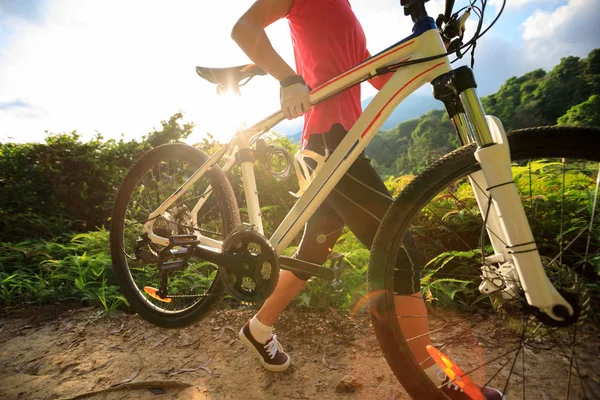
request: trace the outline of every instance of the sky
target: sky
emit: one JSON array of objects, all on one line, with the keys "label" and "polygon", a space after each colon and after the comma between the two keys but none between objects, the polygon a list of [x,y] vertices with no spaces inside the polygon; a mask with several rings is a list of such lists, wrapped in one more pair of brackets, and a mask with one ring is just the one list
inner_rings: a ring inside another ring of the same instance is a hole
[{"label": "sky", "polygon": [[[138,139],[155,129],[160,129],[160,122],[181,110],[185,122],[195,122],[193,141],[209,131],[219,138],[227,139],[237,124],[257,121],[278,109],[278,84],[272,77],[257,77],[245,87],[241,98],[228,99],[216,96],[215,87],[196,75],[194,66],[225,67],[245,64],[251,62],[230,38],[231,27],[254,0],[205,1],[198,0],[0,0],[0,142],[13,141],[20,142],[43,141],[47,134],[76,131],[89,139],[100,133],[104,138]],[[594,48],[600,47],[600,0],[507,0],[506,10],[496,25],[477,44],[475,70],[480,96],[495,92],[505,80],[537,68],[551,69],[562,57],[570,55],[584,57]],[[409,18],[404,16],[399,0],[349,0],[365,31],[370,52],[375,54],[410,34],[412,26]],[[281,20],[266,29],[275,49],[293,66],[293,53],[287,21]],[[490,0],[484,24],[489,24],[501,5],[501,0]],[[426,4],[430,15],[435,16],[443,11],[443,0],[432,0]],[[283,131],[300,130],[300,120],[294,120],[274,129]],[[367,84],[363,89],[362,98],[374,95],[374,90]],[[467,35],[473,31],[476,21],[473,16],[467,26]],[[428,95],[431,89],[425,86],[416,95]],[[467,5],[466,1],[456,0],[459,6]]]}]

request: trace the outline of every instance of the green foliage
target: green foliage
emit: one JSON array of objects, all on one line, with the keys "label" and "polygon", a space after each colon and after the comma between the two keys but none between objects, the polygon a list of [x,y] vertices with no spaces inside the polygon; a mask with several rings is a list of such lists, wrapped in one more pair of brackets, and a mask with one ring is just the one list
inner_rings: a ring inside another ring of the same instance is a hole
[{"label": "green foliage", "polygon": [[[497,92],[481,99],[487,114],[497,116],[502,122],[507,132],[520,128],[559,124],[594,126],[600,126],[600,109],[598,97],[600,93],[600,48],[589,52],[588,58],[566,57],[553,70],[548,73],[541,69],[534,70],[521,76],[508,79]],[[457,136],[451,122],[444,111],[434,110],[415,119],[401,123],[396,128],[381,132],[374,138],[367,148],[366,152],[375,168],[384,178],[420,172],[438,158],[459,145]]]},{"label": "green foliage", "polygon": [[[343,263],[344,267],[340,277],[344,286],[338,289],[334,289],[331,282],[326,280],[314,279],[309,280],[306,288],[295,300],[300,304],[309,307],[319,309],[324,309],[331,307],[346,309],[352,309],[367,293],[367,271],[370,252],[346,227],[338,240],[333,251],[344,256]],[[328,262],[325,266],[330,266]]]},{"label": "green foliage", "polygon": [[486,112],[499,118],[504,124],[506,129],[510,130],[519,128],[543,125],[543,121],[539,115],[538,107],[539,103],[536,92],[541,82],[548,78],[546,72],[540,69],[537,69],[518,78],[514,76],[505,82],[495,94],[482,98],[482,103]]},{"label": "green foliage", "polygon": [[453,125],[443,110],[433,110],[418,118],[401,123],[395,128],[377,134],[368,147],[366,153],[373,161],[374,166],[380,175],[387,177],[419,172],[427,167],[440,157],[458,147],[459,143]]},{"label": "green foliage", "polygon": [[[411,228],[419,249],[423,254],[425,260],[430,260],[426,266],[421,280],[423,292],[428,301],[442,307],[472,306],[485,298],[477,289],[480,282],[481,251],[480,247],[481,217],[468,181],[463,181],[436,196],[416,218]],[[586,254],[586,240],[572,242],[578,233],[586,229],[589,224],[595,188],[595,176],[584,171],[597,171],[597,163],[590,163],[589,167],[580,163],[565,166],[564,185],[562,173],[563,163],[551,160],[539,160],[527,164],[513,166],[513,174],[541,255],[545,257],[554,256],[561,244],[565,246],[570,243],[570,251],[564,254],[563,263],[570,266],[580,265],[580,254]],[[600,227],[596,223],[592,232],[592,244],[588,262],[600,274]],[[566,225],[569,229],[561,233],[561,224]],[[485,253],[491,253],[491,246],[486,246]],[[424,238],[436,238],[434,243]],[[442,253],[439,249],[453,249]],[[563,194],[562,187],[568,188]]]},{"label": "green foliage", "polygon": [[162,130],[149,133],[142,141],[104,140],[100,134],[93,140],[84,143],[77,132],[49,135],[43,143],[28,143],[24,144],[0,143],[0,241],[18,241],[30,238],[50,239],[66,232],[86,232],[106,225],[112,210],[113,199],[127,170],[141,155],[152,147],[187,137],[192,132],[193,124],[181,124],[182,113],[177,113],[166,122],[161,120]]},{"label": "green foliage", "polygon": [[600,103],[600,95],[592,95],[586,101],[572,107],[561,117],[558,120],[558,125],[582,126],[593,127],[600,127]]},{"label": "green foliage", "polygon": [[105,229],[99,231],[74,235],[66,244],[55,241],[24,241],[16,244],[0,243],[0,302],[6,305],[15,304],[39,304],[60,301],[67,301],[98,305],[108,311],[127,303],[120,293],[114,279],[108,247],[108,233]]},{"label": "green foliage", "polygon": [[185,139],[193,132],[194,124],[190,123],[180,124],[180,121],[183,117],[183,113],[179,112],[170,117],[168,121],[161,121],[161,125],[162,129],[159,131],[154,130],[154,131],[145,136],[144,141],[150,144],[151,147],[157,147],[164,144],[172,142],[180,141],[181,139]]}]

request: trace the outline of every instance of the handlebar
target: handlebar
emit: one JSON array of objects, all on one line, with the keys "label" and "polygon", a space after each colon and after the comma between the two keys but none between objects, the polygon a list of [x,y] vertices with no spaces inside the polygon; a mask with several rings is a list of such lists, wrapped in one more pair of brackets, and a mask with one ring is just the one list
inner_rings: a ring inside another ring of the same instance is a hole
[{"label": "handlebar", "polygon": [[444,16],[447,22],[449,20],[452,14],[453,6],[454,6],[455,0],[445,0],[445,9]]}]

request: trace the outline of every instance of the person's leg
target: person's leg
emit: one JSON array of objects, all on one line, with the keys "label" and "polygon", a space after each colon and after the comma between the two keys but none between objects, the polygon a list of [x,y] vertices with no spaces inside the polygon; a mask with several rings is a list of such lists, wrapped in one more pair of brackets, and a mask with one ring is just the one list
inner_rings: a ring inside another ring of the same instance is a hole
[{"label": "person's leg", "polygon": [[[301,241],[294,255],[295,258],[315,264],[320,265],[324,264],[344,226],[344,222],[331,207],[324,203],[316,211],[306,224]],[[272,326],[280,314],[304,287],[311,275],[281,270],[279,281],[274,291],[261,308],[257,315],[259,321],[268,326]]]},{"label": "person's leg", "polygon": [[[370,249],[377,230],[386,212],[393,200],[385,185],[366,157],[361,154],[338,184],[328,199],[328,203],[342,218],[346,224],[363,244]],[[417,360],[425,369],[433,364],[425,348],[431,342],[425,303],[419,290],[420,286],[420,272],[422,265],[418,250],[411,235],[407,234],[404,239],[404,247],[399,253],[397,258],[394,283],[394,301],[400,326],[405,337],[412,339],[409,343],[409,347]],[[339,130],[323,136],[328,148],[332,151],[339,143],[345,133]]]},{"label": "person's leg", "polygon": [[396,312],[403,335],[411,340],[408,345],[415,358],[421,365],[423,369],[430,367],[435,363],[426,350],[426,346],[431,344],[430,336],[426,334],[429,330],[426,306],[421,293],[418,292],[411,295],[394,295],[394,301]]},{"label": "person's leg", "polygon": [[[286,354],[276,338],[272,333],[274,324],[281,313],[302,289],[311,275],[281,270],[278,283],[274,291],[265,302],[259,311],[241,330],[239,336],[242,341],[259,355],[262,365],[270,371],[279,372],[286,370],[290,364],[290,357]],[[344,223],[334,210],[324,203],[317,210],[306,224],[301,242],[294,257],[311,263],[320,265],[326,262],[328,256],[343,228]]]},{"label": "person's leg", "polygon": [[271,295],[265,302],[259,311],[256,315],[257,319],[264,325],[272,327],[281,313],[304,287],[307,281],[299,278],[289,271],[281,270],[280,273],[279,280],[274,291]]}]

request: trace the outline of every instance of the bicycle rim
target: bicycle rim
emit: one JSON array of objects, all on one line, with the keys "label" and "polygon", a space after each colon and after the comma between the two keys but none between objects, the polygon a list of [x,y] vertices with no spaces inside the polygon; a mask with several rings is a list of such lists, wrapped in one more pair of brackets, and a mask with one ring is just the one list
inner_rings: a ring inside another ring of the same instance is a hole
[{"label": "bicycle rim", "polygon": [[[482,221],[486,217],[479,212],[467,175],[479,170],[472,155],[474,148],[462,149],[448,156],[407,187],[386,216],[375,243],[370,270],[374,326],[388,363],[412,396],[418,398],[445,398],[420,369],[433,362],[429,359],[416,360],[407,350],[410,343],[424,338],[403,336],[396,315],[392,292],[395,260],[405,231],[409,227],[425,266],[421,274],[421,291],[427,306],[427,315],[412,318],[428,318],[431,344],[446,354],[477,383],[502,390],[508,398],[532,398],[573,399],[596,398],[600,392],[600,364],[598,360],[600,324],[598,275],[600,271],[600,215],[598,195],[600,148],[596,141],[598,131],[567,129],[526,129],[510,138],[514,177],[549,278],[576,309],[576,316],[569,321],[558,325],[526,305],[522,290],[517,289],[509,296],[499,290],[492,295],[483,295],[478,288],[481,283],[482,256],[490,255],[489,240],[482,240]],[[495,273],[493,282],[501,287],[517,282],[506,275]]]}]

